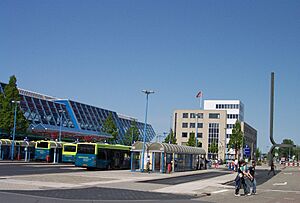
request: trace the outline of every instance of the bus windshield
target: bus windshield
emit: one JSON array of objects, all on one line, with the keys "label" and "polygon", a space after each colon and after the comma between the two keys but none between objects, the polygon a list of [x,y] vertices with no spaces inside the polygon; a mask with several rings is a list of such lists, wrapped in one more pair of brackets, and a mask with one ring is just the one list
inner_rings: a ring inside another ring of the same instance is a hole
[{"label": "bus windshield", "polygon": [[89,144],[78,144],[77,149],[77,153],[80,154],[95,154],[95,146],[97,145]]},{"label": "bus windshield", "polygon": [[64,146],[64,151],[67,152],[76,152],[76,146]]},{"label": "bus windshield", "polygon": [[37,142],[37,148],[48,148],[48,142]]}]

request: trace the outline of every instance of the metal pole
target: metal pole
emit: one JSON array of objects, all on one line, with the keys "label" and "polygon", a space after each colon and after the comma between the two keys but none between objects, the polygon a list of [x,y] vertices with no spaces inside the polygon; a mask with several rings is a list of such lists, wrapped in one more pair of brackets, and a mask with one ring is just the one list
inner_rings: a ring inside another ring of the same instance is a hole
[{"label": "metal pole", "polygon": [[63,112],[61,112],[60,121],[60,125],[59,138],[59,142],[61,142],[61,138],[62,124],[62,118]]},{"label": "metal pole", "polygon": [[133,131],[133,127],[132,129],[132,135],[131,146],[133,143],[133,136],[134,138]]},{"label": "metal pole", "polygon": [[142,157],[142,172],[144,172],[144,159],[145,159],[144,157],[145,153],[145,149],[146,135],[147,123],[147,119],[148,103],[148,95],[150,94],[146,93],[146,107],[145,120],[144,131],[143,142]]},{"label": "metal pole", "polygon": [[16,101],[12,101],[12,103],[16,103],[14,111],[14,120],[13,135],[12,147],[11,152],[11,160],[14,160],[14,142],[15,138],[16,124],[16,118],[17,104],[20,102]]},{"label": "metal pole", "polygon": [[56,146],[54,149],[54,158],[53,162],[55,165],[56,161]]},{"label": "metal pole", "polygon": [[25,150],[25,162],[27,162],[27,157],[28,149],[26,145]]},{"label": "metal pole", "polygon": [[146,134],[147,126],[147,121],[148,105],[148,98],[149,94],[154,93],[154,91],[143,90],[143,91],[146,95],[146,105],[145,120],[144,131],[143,142],[142,157],[142,162],[141,171],[144,172],[144,168],[145,150]]},{"label": "metal pole", "polygon": [[198,113],[196,113],[196,127],[195,125],[196,129],[196,137],[195,135],[196,139],[196,147],[198,147]]}]

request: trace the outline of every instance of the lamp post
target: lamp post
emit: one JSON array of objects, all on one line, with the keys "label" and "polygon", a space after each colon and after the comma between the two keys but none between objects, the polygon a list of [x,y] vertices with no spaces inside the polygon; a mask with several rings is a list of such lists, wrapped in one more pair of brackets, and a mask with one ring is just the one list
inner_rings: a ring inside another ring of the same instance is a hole
[{"label": "lamp post", "polygon": [[63,110],[59,110],[60,114],[61,112],[60,119],[60,124],[59,137],[59,142],[61,142],[61,138],[62,126],[63,113],[65,113],[65,111]]},{"label": "lamp post", "polygon": [[146,94],[146,106],[145,121],[144,130],[143,141],[142,156],[142,164],[141,171],[144,172],[144,162],[145,156],[144,158],[145,152],[145,147],[146,135],[147,125],[147,121],[148,105],[148,100],[149,94],[153,94],[154,92],[155,91],[147,90],[142,90],[142,92]]},{"label": "lamp post", "polygon": [[14,143],[15,139],[16,123],[16,118],[17,114],[16,116],[17,109],[17,105],[20,104],[20,101],[17,101],[13,100],[12,103],[15,104],[14,115],[14,120],[13,135],[12,147],[11,152],[11,160],[15,159],[14,158]]},{"label": "lamp post", "polygon": [[195,124],[196,130],[195,129],[196,132],[196,136],[195,134],[196,140],[196,147],[198,147],[198,113],[195,114],[196,118],[196,126]]}]

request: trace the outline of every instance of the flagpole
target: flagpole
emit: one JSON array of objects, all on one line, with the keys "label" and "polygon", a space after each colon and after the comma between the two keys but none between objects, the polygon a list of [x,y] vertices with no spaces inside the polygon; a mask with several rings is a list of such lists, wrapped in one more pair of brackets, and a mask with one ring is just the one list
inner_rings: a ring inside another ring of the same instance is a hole
[{"label": "flagpole", "polygon": [[202,94],[200,97],[200,109],[202,109]]}]

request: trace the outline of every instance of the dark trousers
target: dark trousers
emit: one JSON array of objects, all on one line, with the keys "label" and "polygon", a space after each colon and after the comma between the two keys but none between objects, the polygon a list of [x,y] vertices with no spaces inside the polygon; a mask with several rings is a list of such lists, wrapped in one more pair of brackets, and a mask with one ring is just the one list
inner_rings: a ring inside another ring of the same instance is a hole
[{"label": "dark trousers", "polygon": [[250,193],[250,180],[248,179],[246,179],[242,177],[242,178],[237,175],[236,179],[235,180],[235,194],[239,194],[239,191],[241,187],[242,186],[244,190],[244,194],[246,195],[246,194]]}]

